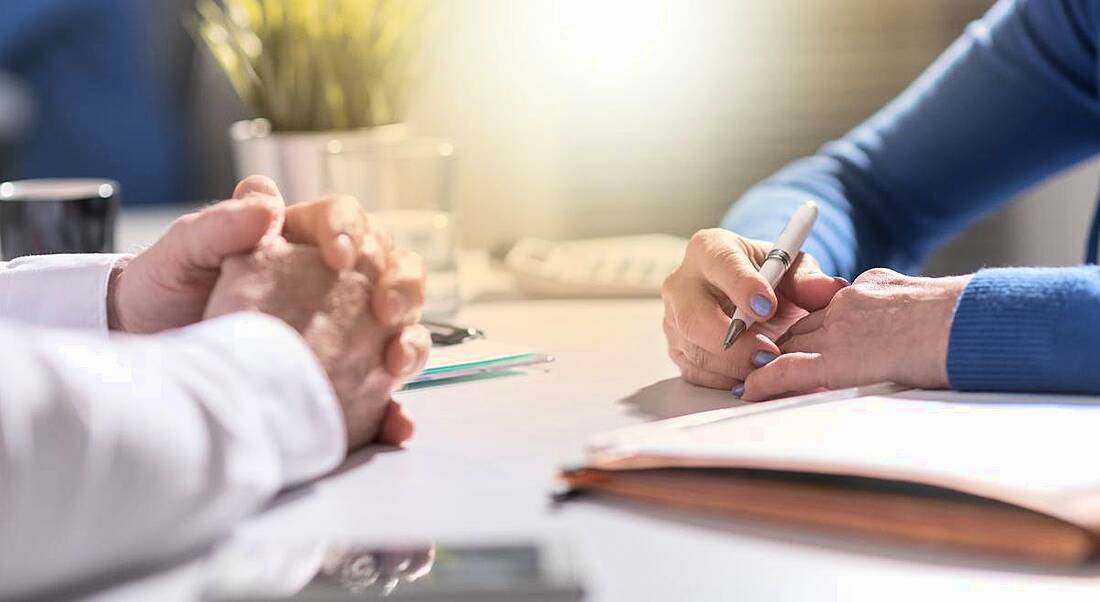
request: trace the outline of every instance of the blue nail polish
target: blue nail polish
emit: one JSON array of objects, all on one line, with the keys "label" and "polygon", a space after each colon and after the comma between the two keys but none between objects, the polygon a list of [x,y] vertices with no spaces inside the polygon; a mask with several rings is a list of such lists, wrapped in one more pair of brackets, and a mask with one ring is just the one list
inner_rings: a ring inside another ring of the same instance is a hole
[{"label": "blue nail polish", "polygon": [[757,368],[762,368],[777,358],[777,355],[768,351],[760,350],[753,355],[752,360],[753,365]]},{"label": "blue nail polish", "polygon": [[743,395],[745,388],[745,384],[741,383],[736,384],[731,390],[732,395],[739,398]]},{"label": "blue nail polish", "polygon": [[765,296],[758,294],[754,294],[750,301],[753,312],[759,317],[763,318],[770,314],[772,309],[772,304]]}]

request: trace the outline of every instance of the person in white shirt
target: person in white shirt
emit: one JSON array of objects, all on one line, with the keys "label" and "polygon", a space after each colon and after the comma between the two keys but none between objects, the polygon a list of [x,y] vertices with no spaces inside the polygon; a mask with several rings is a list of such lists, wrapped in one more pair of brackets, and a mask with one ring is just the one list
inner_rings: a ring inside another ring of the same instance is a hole
[{"label": "person in white shirt", "polygon": [[136,256],[86,255],[27,257],[0,265],[0,598],[40,595],[87,580],[159,564],[210,543],[281,490],[326,474],[340,463],[349,449],[374,441],[397,444],[412,436],[412,419],[389,397],[404,378],[422,369],[430,342],[427,331],[417,324],[424,293],[423,268],[415,256],[396,252],[354,200],[340,197],[286,207],[272,181],[254,176],[240,184],[232,199],[179,219],[160,241]]}]

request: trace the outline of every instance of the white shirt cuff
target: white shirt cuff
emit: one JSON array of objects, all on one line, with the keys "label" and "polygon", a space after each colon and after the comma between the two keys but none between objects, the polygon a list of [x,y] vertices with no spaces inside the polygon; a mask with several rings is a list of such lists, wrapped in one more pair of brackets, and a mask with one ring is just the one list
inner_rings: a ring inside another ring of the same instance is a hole
[{"label": "white shirt cuff", "polygon": [[112,254],[61,254],[21,257],[6,263],[0,263],[0,318],[49,327],[87,329],[107,333],[107,287],[110,274],[115,265],[128,255]]},{"label": "white shirt cuff", "polygon": [[242,312],[199,323],[179,330],[175,336],[185,337],[189,342],[217,348],[223,361],[238,367],[242,379],[247,379],[256,395],[265,429],[278,452],[283,488],[320,477],[336,468],[346,455],[347,441],[343,415],[327,376],[313,353],[298,333],[281,320],[261,313]]}]

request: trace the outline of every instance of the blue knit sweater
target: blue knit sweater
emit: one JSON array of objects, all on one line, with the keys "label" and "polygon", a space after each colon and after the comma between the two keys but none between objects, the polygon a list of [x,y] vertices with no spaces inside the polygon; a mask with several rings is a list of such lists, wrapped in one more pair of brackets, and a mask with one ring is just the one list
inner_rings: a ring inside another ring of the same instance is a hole
[{"label": "blue knit sweater", "polygon": [[[934,246],[1035,182],[1100,152],[1100,99],[1098,95],[1100,23],[1100,2],[1085,0],[1002,0],[982,19],[976,22],[903,94],[843,138],[825,145],[815,156],[796,161],[748,192],[730,211],[722,225],[749,237],[773,240],[794,209],[810,195],[821,207],[819,219],[805,250],[816,257],[826,271],[851,278],[869,267],[884,266],[913,273]],[[1094,218],[1087,253],[1089,265],[1067,268],[1004,268],[979,270],[960,298],[951,327],[947,365],[951,385],[957,389],[1100,393],[1100,267],[1096,267],[1097,223]]]}]

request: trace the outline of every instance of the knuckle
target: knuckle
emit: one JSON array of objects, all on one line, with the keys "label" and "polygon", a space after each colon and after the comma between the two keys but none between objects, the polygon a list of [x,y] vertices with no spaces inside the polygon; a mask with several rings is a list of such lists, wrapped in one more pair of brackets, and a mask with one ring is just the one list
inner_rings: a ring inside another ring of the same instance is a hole
[{"label": "knuckle", "polygon": [[368,219],[366,223],[366,233],[369,237],[376,244],[377,248],[384,252],[392,252],[394,249],[394,243],[391,234],[383,228],[381,228],[376,220]]},{"label": "knuckle", "polygon": [[249,206],[256,208],[266,213],[270,216],[273,217],[277,215],[281,212],[280,206],[269,199],[264,199],[263,198],[246,201]]},{"label": "knuckle", "polygon": [[689,383],[697,386],[710,387],[725,387],[724,377],[710,373],[692,366],[687,366],[681,369],[681,375],[684,380]]},{"label": "knuckle", "polygon": [[194,212],[182,216],[173,221],[169,228],[169,232],[180,233],[190,230],[199,219],[202,212]]},{"label": "knuckle", "polygon": [[430,337],[430,333],[427,328],[420,324],[414,324],[406,327],[406,335],[407,339],[417,354],[426,354],[430,347],[431,342]]},{"label": "knuckle", "polygon": [[356,209],[360,209],[361,206],[357,198],[348,194],[333,194],[328,197],[329,201],[334,204],[338,204],[350,206],[354,206]]},{"label": "knuckle", "polygon": [[716,246],[710,248],[708,255],[713,260],[732,265],[736,271],[740,271],[743,267],[740,260],[744,257],[740,250],[726,245]]},{"label": "knuckle", "polygon": [[831,303],[828,307],[829,311],[827,315],[834,316],[838,314],[843,314],[843,309],[847,306],[857,302],[860,299],[867,296],[872,285],[865,283],[859,283],[845,287],[836,292]]},{"label": "knuckle", "polygon": [[417,281],[416,285],[409,288],[408,293],[408,297],[410,302],[413,307],[422,307],[426,301],[426,288],[421,281]]},{"label": "knuckle", "polygon": [[682,374],[686,370],[689,365],[682,351],[676,346],[670,344],[668,348],[668,355],[675,365],[679,368]]},{"label": "knuckle", "polygon": [[662,323],[662,327],[667,340],[671,344],[675,338],[677,338],[673,321],[671,316],[667,311]]},{"label": "knuckle", "polygon": [[690,343],[685,345],[684,353],[687,360],[691,365],[703,368],[707,368],[709,363],[706,352],[700,346]]},{"label": "knuckle", "polygon": [[879,267],[875,267],[867,270],[858,276],[852,284],[875,283],[886,283],[897,279],[900,275],[899,273],[887,268]]},{"label": "knuckle", "polygon": [[844,287],[836,292],[826,309],[826,313],[827,321],[837,313],[837,308],[850,302],[853,295],[856,294],[854,288],[857,285],[850,285],[852,286]]},{"label": "knuckle", "polygon": [[681,359],[682,355],[678,348],[671,343],[667,347],[667,354],[670,360],[679,368],[682,374],[684,368],[684,364]]},{"label": "knuckle", "polygon": [[848,311],[842,307],[837,310],[833,310],[828,314],[826,319],[822,326],[822,330],[828,339],[843,340],[847,337],[858,324],[857,318],[852,311]]},{"label": "knuckle", "polygon": [[713,255],[716,249],[727,248],[727,245],[722,244],[723,238],[728,232],[719,228],[709,228],[698,231],[692,238],[689,245],[701,253],[708,256]]},{"label": "knuckle", "polygon": [[691,367],[686,365],[680,367],[681,377],[686,381],[692,384],[700,385],[703,384],[701,376],[699,372]]},{"label": "knuckle", "polygon": [[315,206],[327,209],[331,207],[339,202],[340,195],[336,194],[328,194],[314,201]]},{"label": "knuckle", "polygon": [[662,297],[667,300],[674,297],[674,291],[677,285],[679,277],[680,269],[678,268],[663,279],[660,291]]},{"label": "knuckle", "polygon": [[713,228],[698,230],[690,239],[689,244],[697,247],[702,246],[706,246],[710,240],[712,240],[715,235],[717,229]]},{"label": "knuckle", "polygon": [[751,360],[745,362],[736,364],[720,372],[738,380],[744,380],[754,373],[757,369],[750,364]]}]

